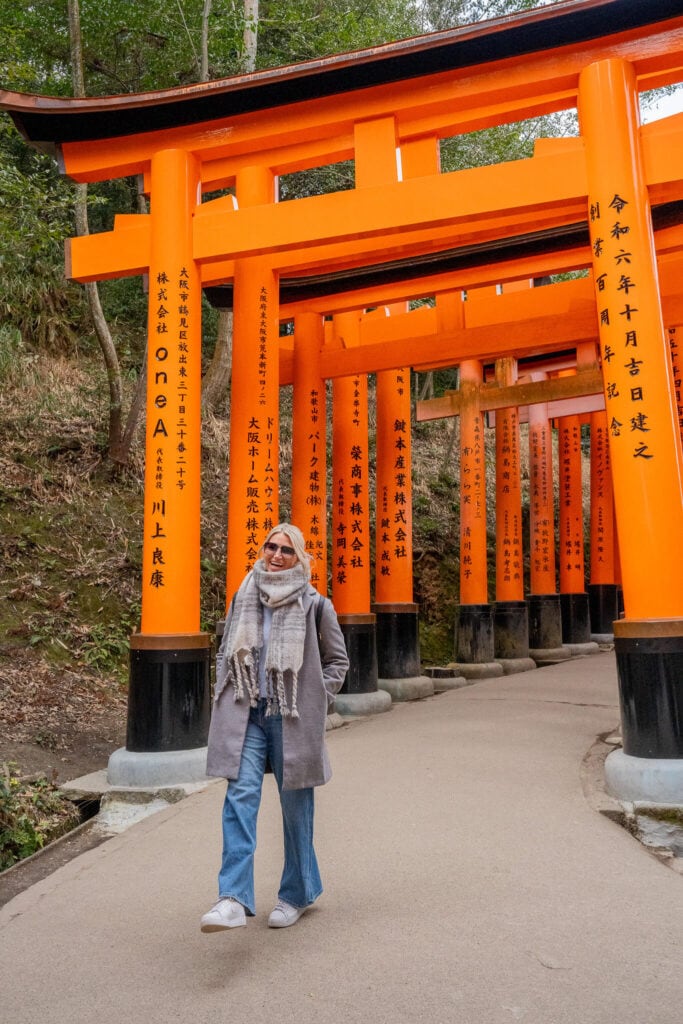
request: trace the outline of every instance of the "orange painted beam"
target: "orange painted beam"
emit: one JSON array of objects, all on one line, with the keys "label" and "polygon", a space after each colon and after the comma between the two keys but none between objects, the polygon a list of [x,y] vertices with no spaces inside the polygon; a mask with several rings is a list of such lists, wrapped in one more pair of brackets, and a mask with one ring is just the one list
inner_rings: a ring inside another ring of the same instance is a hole
[{"label": "orange painted beam", "polygon": [[258,254],[262,256],[287,248],[300,248],[353,238],[367,238],[405,231],[450,225],[456,238],[459,226],[474,220],[483,221],[516,214],[520,209],[545,215],[556,210],[571,218],[585,208],[585,171],[579,153],[573,160],[562,154],[412,179],[393,184],[306,198],[295,201],[228,212],[214,210],[212,202],[203,204],[194,219],[195,258],[200,262]]},{"label": "orange painted beam", "polygon": [[[318,238],[305,240],[302,248],[296,240],[289,239],[274,263],[283,273],[319,266],[354,266],[366,264],[369,256],[381,252],[389,256],[400,247],[405,257],[408,244],[417,252],[433,251],[454,241],[451,221],[441,226],[431,223],[428,229],[414,225],[410,240],[406,236],[406,229],[387,229],[379,245],[373,233],[365,239],[355,238],[346,242],[339,236],[331,242]],[[145,272],[149,249],[146,229],[136,222],[148,223],[147,215],[123,215],[116,218],[114,231],[72,240],[67,245],[67,276],[83,281]],[[683,146],[681,142],[683,119],[682,114],[643,128],[643,143],[647,176],[653,201],[663,202],[683,195]],[[584,151],[582,139],[539,140],[533,159],[454,173],[454,177],[437,175],[436,179],[464,189],[469,197],[473,177],[480,182],[479,189],[486,189],[491,170],[505,178],[510,168],[512,189],[526,164],[543,174],[544,160],[563,165],[567,181],[580,180],[583,173]],[[525,221],[536,229],[582,219],[581,205],[539,215],[535,207],[526,211],[515,208],[506,225],[505,216],[493,212],[495,206],[469,224],[461,223],[456,243],[463,246],[471,237],[480,244],[490,238],[522,232]],[[319,216],[328,216],[323,209],[318,216],[312,208],[319,203],[334,204],[338,198],[346,207],[353,199],[354,191],[294,201],[277,207],[291,213],[293,208],[316,223]],[[221,265],[213,271],[203,266],[203,283],[219,283],[234,274],[233,258],[237,251],[225,252],[227,234],[221,237],[222,255],[215,260]],[[198,222],[240,215],[231,197],[222,197],[202,205],[196,218]],[[261,215],[266,217],[273,208],[269,204],[261,208]],[[420,178],[426,191],[430,188],[425,178]],[[498,190],[494,180],[488,187]],[[548,173],[553,174],[552,165],[548,165]],[[254,162],[253,154],[245,163]],[[317,249],[314,258],[310,247]],[[226,229],[234,224],[229,220]]]},{"label": "orange painted beam", "polygon": [[[595,305],[590,294],[592,286],[588,279],[579,279],[531,290],[530,295],[541,307],[540,315],[522,319],[494,319],[496,305],[490,304],[489,321],[478,326],[434,332],[396,336],[389,341],[368,342],[352,350],[331,350],[326,347],[321,356],[321,370],[323,378],[330,379],[350,374],[410,366],[417,369],[428,369],[440,366],[453,366],[466,357],[487,360],[530,352],[551,352],[595,341],[597,334]],[[660,266],[663,311],[666,323],[683,323],[683,300],[679,283],[683,269],[683,259],[669,260]],[[292,353],[280,351],[280,378],[282,384],[292,383]],[[392,330],[398,332],[402,321],[408,331],[413,322],[405,318],[419,313],[425,319],[435,316],[428,308],[392,319]],[[498,297],[502,310],[510,310],[523,292]],[[369,323],[363,327],[367,339],[373,330]],[[486,315],[482,309],[480,319]]]},{"label": "orange painted beam", "polygon": [[93,181],[145,173],[154,152],[161,148],[182,147],[196,154],[202,164],[210,160],[237,160],[246,153],[266,153],[329,139],[329,157],[340,151],[339,136],[349,131],[357,119],[396,116],[400,142],[435,134],[446,137],[576,106],[579,74],[585,65],[606,56],[620,56],[633,64],[640,91],[680,81],[683,62],[683,19],[679,17],[661,25],[615,34],[579,45],[460,69],[318,99],[187,126],[101,140],[64,144],[61,157],[66,173],[79,181]]}]

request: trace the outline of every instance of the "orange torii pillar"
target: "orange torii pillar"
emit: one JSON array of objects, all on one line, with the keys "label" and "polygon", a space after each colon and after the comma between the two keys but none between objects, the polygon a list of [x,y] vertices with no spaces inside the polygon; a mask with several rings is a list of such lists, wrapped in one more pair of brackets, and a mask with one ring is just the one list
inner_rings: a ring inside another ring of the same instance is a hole
[{"label": "orange torii pillar", "polygon": [[[528,607],[524,595],[522,510],[519,413],[516,407],[497,410],[495,420],[496,450],[496,600],[494,606],[494,652],[496,660],[500,661],[506,674],[533,668],[536,664],[529,658],[529,630]],[[496,384],[501,387],[514,385],[517,379],[517,360],[512,358],[501,358],[496,361]]]},{"label": "orange torii pillar", "polygon": [[197,202],[199,173],[195,159],[185,151],[167,149],[154,155],[151,162],[151,255],[149,269],[149,296],[146,441],[141,629],[131,637],[129,690],[126,747],[114,752],[109,761],[108,780],[113,785],[142,786],[196,781],[204,777],[210,706],[210,636],[200,630],[201,291],[199,270],[192,257],[192,216]]},{"label": "orange torii pillar", "polygon": [[618,617],[618,606],[615,564],[614,509],[610,459],[609,435],[606,412],[591,412],[590,421],[590,579],[588,590],[592,640],[613,642],[613,623]]},{"label": "orange torii pillar", "polygon": [[682,386],[683,370],[683,355],[680,344],[681,328],[669,328],[668,332],[674,382],[674,391],[676,403],[679,429],[683,440],[683,390]]},{"label": "orange torii pillar", "polygon": [[[248,571],[252,568],[267,532],[279,522],[278,474],[279,464],[279,395],[278,284],[276,276],[268,262],[258,258],[239,260],[235,266],[231,403],[227,552],[226,610]],[[236,193],[240,207],[272,202],[275,187],[272,173],[266,168],[250,167],[237,172]]]},{"label": "orange torii pillar", "polygon": [[[368,419],[367,375],[359,375],[335,379],[333,384],[332,561],[332,597],[347,648],[350,664],[344,684],[335,701],[336,709],[341,715],[362,715],[391,709],[391,696],[378,688],[376,633],[376,617],[370,610],[371,549],[369,503]],[[359,313],[341,313],[334,319],[335,333],[345,348],[359,344]]]},{"label": "orange torii pillar", "polygon": [[559,558],[560,600],[562,624],[562,640],[572,654],[597,653],[597,645],[591,644],[588,594],[585,588],[585,569],[581,445],[581,419],[577,414],[559,418],[558,425],[559,500]]},{"label": "orange torii pillar", "polygon": [[376,518],[375,603],[372,608],[377,617],[377,643],[379,686],[391,694],[394,700],[418,699],[433,694],[435,685],[428,678],[421,676],[418,621],[418,607],[413,601],[413,593],[410,368],[377,372],[376,381],[377,426],[376,431]]},{"label": "orange torii pillar", "polygon": [[487,529],[486,510],[486,475],[483,416],[480,409],[479,392],[483,379],[482,364],[476,360],[465,360],[460,365],[460,392],[462,396],[460,411],[460,600],[456,624],[455,660],[462,675],[468,677],[503,675],[503,667],[494,660],[493,607],[488,601]]},{"label": "orange torii pillar", "polygon": [[607,787],[621,799],[679,803],[683,789],[683,576],[678,545],[683,532],[683,458],[669,345],[663,323],[652,224],[641,145],[636,74],[632,65],[620,59],[601,60],[581,71],[579,82],[579,120],[585,147],[588,184],[588,212],[608,424],[626,618],[615,622],[615,642],[620,690],[623,750],[612,752],[606,764]]},{"label": "orange torii pillar", "polygon": [[304,312],[296,316],[295,331],[293,405],[292,482],[292,522],[302,530],[311,560],[311,581],[321,594],[327,595],[327,523],[326,508],[327,500],[326,427],[326,385],[320,374],[320,355],[324,340],[324,323],[321,315],[311,312]]},{"label": "orange torii pillar", "polygon": [[[529,635],[530,655],[538,665],[552,663],[570,658],[570,651],[562,645],[562,627],[560,601],[556,579],[553,474],[553,436],[546,402],[529,405],[528,415],[529,431],[530,498],[530,582],[529,605]],[[532,379],[546,379],[546,374],[532,374]]]}]

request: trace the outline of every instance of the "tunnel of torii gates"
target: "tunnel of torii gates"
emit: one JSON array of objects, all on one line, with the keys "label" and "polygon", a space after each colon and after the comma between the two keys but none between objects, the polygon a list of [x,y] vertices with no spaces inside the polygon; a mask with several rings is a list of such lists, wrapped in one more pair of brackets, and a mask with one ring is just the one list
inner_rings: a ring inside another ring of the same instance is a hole
[{"label": "tunnel of torii gates", "polygon": [[[151,212],[116,217],[112,231],[70,240],[66,274],[78,282],[146,274],[150,293],[141,627],[132,637],[126,758],[180,761],[205,747],[208,726],[211,636],[200,631],[200,421],[202,288],[217,306],[234,306],[226,597],[229,602],[278,514],[279,387],[293,383],[292,520],[302,528],[314,558],[314,585],[326,592],[329,532],[331,591],[352,661],[343,691],[349,698],[378,692],[378,682],[420,676],[417,611],[412,589],[410,371],[459,366],[459,390],[418,406],[418,419],[460,416],[460,592],[455,659],[461,669],[493,662],[558,659],[597,634],[614,634],[621,700],[624,761],[636,783],[653,760],[674,772],[683,795],[683,525],[679,324],[683,324],[683,114],[640,126],[638,92],[679,82],[683,65],[683,19],[680,1],[592,0],[569,3],[309,63],[145,95],[65,100],[1,93],[2,103],[31,144],[56,152],[64,172],[78,183],[140,175]],[[580,135],[539,140],[530,159],[446,173],[440,172],[440,139],[569,108],[577,108]],[[355,165],[354,189],[277,203],[277,176],[351,159]],[[488,603],[484,431],[496,421],[496,602]],[[524,590],[519,423],[528,420],[530,480],[530,594]],[[376,374],[376,464],[374,605],[371,600],[368,386],[369,373]],[[590,584],[586,592],[581,484],[581,430],[587,423],[591,441]],[[554,533],[552,428],[558,428],[559,530]],[[332,382],[332,461],[326,465],[326,384]],[[559,273],[584,269],[588,275],[533,287]],[[280,337],[281,322],[294,322],[293,335]]]}]

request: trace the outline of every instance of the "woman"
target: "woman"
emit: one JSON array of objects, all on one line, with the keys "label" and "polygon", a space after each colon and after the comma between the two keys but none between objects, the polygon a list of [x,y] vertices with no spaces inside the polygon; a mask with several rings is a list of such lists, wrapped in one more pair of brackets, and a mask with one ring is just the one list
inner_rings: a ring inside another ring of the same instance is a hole
[{"label": "woman", "polygon": [[287,927],[294,924],[323,891],[313,844],[314,787],[326,783],[331,774],[324,741],[327,712],[344,680],[349,665],[344,641],[332,603],[318,595],[310,583],[310,561],[300,529],[284,522],[270,532],[259,553],[261,557],[241,585],[231,605],[217,658],[216,687],[208,744],[207,774],[229,779],[223,810],[223,855],[219,878],[219,901],[201,919],[201,931],[210,932],[242,926],[255,912],[253,869],[257,818],[264,772],[271,768],[277,780],[283,817],[285,858],[277,903],[268,920],[269,927]]}]

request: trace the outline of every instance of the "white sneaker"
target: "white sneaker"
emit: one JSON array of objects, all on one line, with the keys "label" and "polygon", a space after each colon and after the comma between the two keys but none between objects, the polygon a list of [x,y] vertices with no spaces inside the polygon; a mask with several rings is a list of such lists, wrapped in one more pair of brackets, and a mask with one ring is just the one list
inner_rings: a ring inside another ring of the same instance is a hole
[{"label": "white sneaker", "polygon": [[246,916],[244,908],[240,903],[231,898],[221,898],[201,919],[201,932],[214,932],[246,925]]},{"label": "white sneaker", "polygon": [[277,904],[270,914],[268,922],[268,926],[274,928],[284,928],[295,924],[308,908],[298,908],[291,905],[282,900],[278,900]]}]

